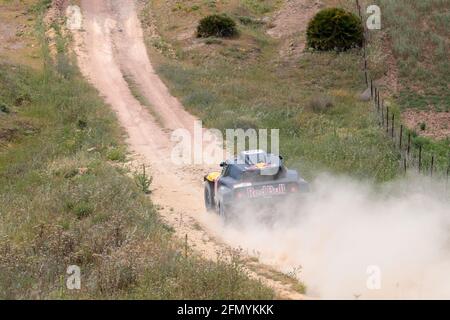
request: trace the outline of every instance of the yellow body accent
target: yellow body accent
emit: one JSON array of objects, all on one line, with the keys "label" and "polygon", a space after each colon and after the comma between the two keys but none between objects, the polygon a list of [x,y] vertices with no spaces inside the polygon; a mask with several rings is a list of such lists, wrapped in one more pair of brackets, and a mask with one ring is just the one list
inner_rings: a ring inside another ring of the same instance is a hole
[{"label": "yellow body accent", "polygon": [[208,181],[213,182],[220,176],[220,172],[211,172],[213,173],[208,174],[206,178]]},{"label": "yellow body accent", "polygon": [[261,169],[266,167],[268,165],[265,163],[259,163],[255,165],[258,169]]}]

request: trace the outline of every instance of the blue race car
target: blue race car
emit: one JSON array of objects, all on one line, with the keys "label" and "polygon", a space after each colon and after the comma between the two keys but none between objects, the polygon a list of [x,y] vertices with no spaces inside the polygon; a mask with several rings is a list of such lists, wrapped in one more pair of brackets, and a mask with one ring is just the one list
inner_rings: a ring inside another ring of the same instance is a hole
[{"label": "blue race car", "polygon": [[226,161],[221,163],[222,172],[212,172],[204,177],[204,196],[206,209],[210,211],[216,211],[225,219],[229,219],[241,208],[256,205],[261,206],[271,206],[276,204],[289,198],[296,198],[299,194],[304,193],[309,191],[309,184],[300,176],[296,170],[289,170],[284,166],[282,157],[267,153],[261,150],[242,151],[238,157]]}]

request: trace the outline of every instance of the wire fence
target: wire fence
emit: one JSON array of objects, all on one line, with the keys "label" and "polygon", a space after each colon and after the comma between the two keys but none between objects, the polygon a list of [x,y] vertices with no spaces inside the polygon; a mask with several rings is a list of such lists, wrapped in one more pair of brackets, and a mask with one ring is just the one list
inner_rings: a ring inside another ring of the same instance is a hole
[{"label": "wire fence", "polygon": [[[369,39],[368,29],[364,25],[364,38],[362,51],[363,61],[364,80],[367,87],[370,91],[370,96],[377,122],[385,134],[386,138],[391,140],[393,145],[398,152],[399,156],[399,164],[402,171],[406,174],[409,170],[413,170],[420,174],[427,175],[431,177],[445,179],[446,191],[450,188],[449,180],[450,170],[450,152],[445,159],[431,152],[424,149],[422,144],[415,141],[416,133],[404,125],[401,120],[400,114],[389,108],[386,104],[380,88],[375,84],[373,79],[371,78],[367,56],[367,45]],[[355,0],[357,11],[361,20],[364,21],[362,12],[362,8],[359,0]]]}]

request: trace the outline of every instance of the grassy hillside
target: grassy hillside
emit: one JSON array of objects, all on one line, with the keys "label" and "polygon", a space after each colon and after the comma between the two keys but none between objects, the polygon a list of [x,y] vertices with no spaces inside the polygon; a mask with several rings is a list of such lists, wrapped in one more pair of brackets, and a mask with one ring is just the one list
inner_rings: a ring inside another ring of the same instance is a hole
[{"label": "grassy hillside", "polygon": [[[191,112],[203,119],[207,126],[219,128],[279,128],[281,133],[281,151],[291,165],[301,170],[308,178],[323,170],[381,181],[392,179],[399,173],[399,155],[390,141],[378,127],[371,104],[358,99],[359,94],[365,89],[360,50],[343,53],[318,53],[307,51],[298,55],[287,55],[286,48],[293,47],[292,37],[273,38],[266,33],[273,28],[273,16],[285,1],[192,1],[181,2],[177,1],[143,1],[142,20],[147,30],[147,44],[153,60],[158,62],[158,71],[174,93]],[[381,1],[384,29],[377,33],[370,33],[369,64],[371,74],[385,93],[385,98],[398,119],[403,110],[413,107],[423,108],[432,102],[437,110],[444,111],[448,108],[448,36],[446,2],[438,0],[423,1]],[[237,20],[240,36],[230,39],[199,39],[195,37],[195,28],[201,17],[213,13],[225,13]],[[432,153],[437,154],[440,167],[447,167],[447,155],[450,150],[448,140],[434,141],[423,136],[418,128],[412,127],[414,146],[423,145],[428,163]],[[324,0],[322,6],[339,6],[355,12],[356,6],[354,1]],[[393,90],[392,76],[399,85],[398,91]],[[429,28],[422,29],[413,24],[418,21]],[[302,39],[303,35],[291,30],[295,38]],[[305,7],[299,7],[298,20]],[[312,1],[304,1],[309,7]]]},{"label": "grassy hillside", "polygon": [[[147,31],[149,52],[158,64],[158,71],[175,95],[179,96],[185,106],[204,121],[207,126],[219,128],[279,128],[281,136],[281,151],[291,165],[300,169],[307,177],[311,177],[321,170],[330,170],[337,173],[350,173],[356,177],[374,179],[380,181],[391,179],[397,174],[397,155],[376,125],[369,105],[358,100],[356,96],[364,90],[359,51],[342,54],[332,53],[304,53],[299,57],[289,60],[279,54],[284,43],[269,36],[266,32],[271,26],[267,19],[282,3],[278,1],[256,1],[251,3],[267,7],[263,10],[239,1],[217,2],[191,1],[183,2],[183,8],[178,8],[179,1],[143,1],[147,3],[142,14],[143,25],[148,27]],[[204,15],[215,12],[226,13],[238,21],[240,36],[233,39],[197,39],[194,35],[196,23]],[[150,24],[156,24],[160,36],[151,32]]]},{"label": "grassy hillside", "polygon": [[381,0],[377,1],[359,1],[364,5],[375,3],[381,7],[382,21],[382,31],[370,31],[368,41],[369,67],[372,77],[375,79],[389,105],[397,114],[413,133],[413,143],[416,147],[422,145],[428,166],[432,155],[437,157],[438,165],[444,172],[449,164],[450,144],[450,92],[449,88],[450,78],[450,2],[442,0],[410,1],[404,0],[396,1]]},{"label": "grassy hillside", "polygon": [[[149,52],[158,63],[159,73],[187,108],[202,119],[207,126],[221,129],[230,128],[279,128],[281,136],[281,151],[291,165],[300,169],[307,177],[311,177],[319,170],[330,170],[337,173],[350,173],[357,177],[373,179],[380,181],[395,177],[397,170],[396,155],[377,127],[367,103],[360,102],[354,97],[364,90],[358,52],[342,54],[332,53],[307,53],[292,61],[286,61],[278,54],[283,43],[267,35],[266,31],[271,25],[263,20],[281,5],[280,1],[257,1],[259,5],[266,6],[268,10],[260,10],[239,1],[220,2],[189,1],[184,10],[177,8],[177,1],[150,1],[142,15],[144,25],[156,24],[160,38],[148,33]],[[239,22],[240,36],[232,40],[215,39],[197,40],[193,34],[197,21],[204,15],[216,12],[226,13]]]},{"label": "grassy hillside", "polygon": [[[37,29],[35,33],[42,42],[45,67],[39,70],[11,63],[0,62],[0,101],[2,108],[0,112],[0,299],[133,298],[158,299],[272,299],[274,292],[247,277],[239,260],[212,262],[203,260],[173,238],[170,228],[159,221],[157,211],[148,198],[141,192],[120,161],[125,157],[123,142],[115,117],[90,86],[81,77],[68,56],[64,54],[64,45],[59,47],[56,59],[50,58],[43,36],[45,29],[41,22],[46,1],[38,3],[28,14],[27,19],[37,19]],[[66,268],[73,264],[80,266],[82,291],[71,291],[66,288]],[[57,31],[56,41],[61,45],[65,41]]]},{"label": "grassy hillside", "polygon": [[450,2],[443,0],[409,1],[404,0],[396,1],[383,0],[378,2],[382,10],[384,25],[383,31],[388,37],[391,51],[397,65],[399,81],[401,85],[398,94],[398,102],[402,108],[433,108],[439,111],[450,112],[450,91],[448,85],[450,81],[450,39]]}]

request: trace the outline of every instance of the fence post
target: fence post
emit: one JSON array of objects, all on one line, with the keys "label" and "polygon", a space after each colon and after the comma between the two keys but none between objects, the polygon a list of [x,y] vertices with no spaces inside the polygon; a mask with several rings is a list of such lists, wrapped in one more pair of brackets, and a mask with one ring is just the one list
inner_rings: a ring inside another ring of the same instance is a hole
[{"label": "fence post", "polygon": [[399,147],[400,151],[402,150],[403,134],[403,125],[400,125],[400,129],[399,142]]},{"label": "fence post", "polygon": [[389,130],[389,107],[386,107],[386,131],[388,134]]},{"label": "fence post", "polygon": [[362,20],[361,7],[359,3],[359,0],[356,0],[356,3],[360,19]]},{"label": "fence post", "polygon": [[371,78],[370,83],[371,93],[371,97],[373,100],[373,81]]},{"label": "fence post", "polygon": [[433,177],[434,162],[434,154],[433,154],[431,159],[431,163],[430,176]]},{"label": "fence post", "polygon": [[408,157],[410,155],[411,143],[411,135],[410,131],[408,135],[408,140],[407,153]]},{"label": "fence post", "polygon": [[404,165],[404,171],[406,175],[407,172],[407,161],[405,156],[403,163]]},{"label": "fence post", "polygon": [[394,138],[394,133],[395,119],[395,115],[396,114],[392,113],[392,119],[391,123],[392,125],[392,129],[391,134],[393,140]]},{"label": "fence post", "polygon": [[446,191],[448,191],[449,178],[450,170],[450,153],[449,155],[449,159],[447,168],[446,177]]},{"label": "fence post", "polygon": [[366,57],[366,39],[365,32],[364,30],[363,45],[363,57]]},{"label": "fence post", "polygon": [[446,191],[448,191],[449,178],[450,170],[450,166],[448,166],[446,176]]},{"label": "fence post", "polygon": [[418,169],[419,173],[421,173],[422,159],[422,145],[420,145],[419,148],[419,158]]},{"label": "fence post", "polygon": [[379,116],[380,108],[380,100],[378,100],[377,104],[376,102],[377,109],[377,113]]},{"label": "fence post", "polygon": [[384,102],[382,99],[381,104],[381,117],[382,121],[381,121],[382,123],[383,128],[384,126]]}]

